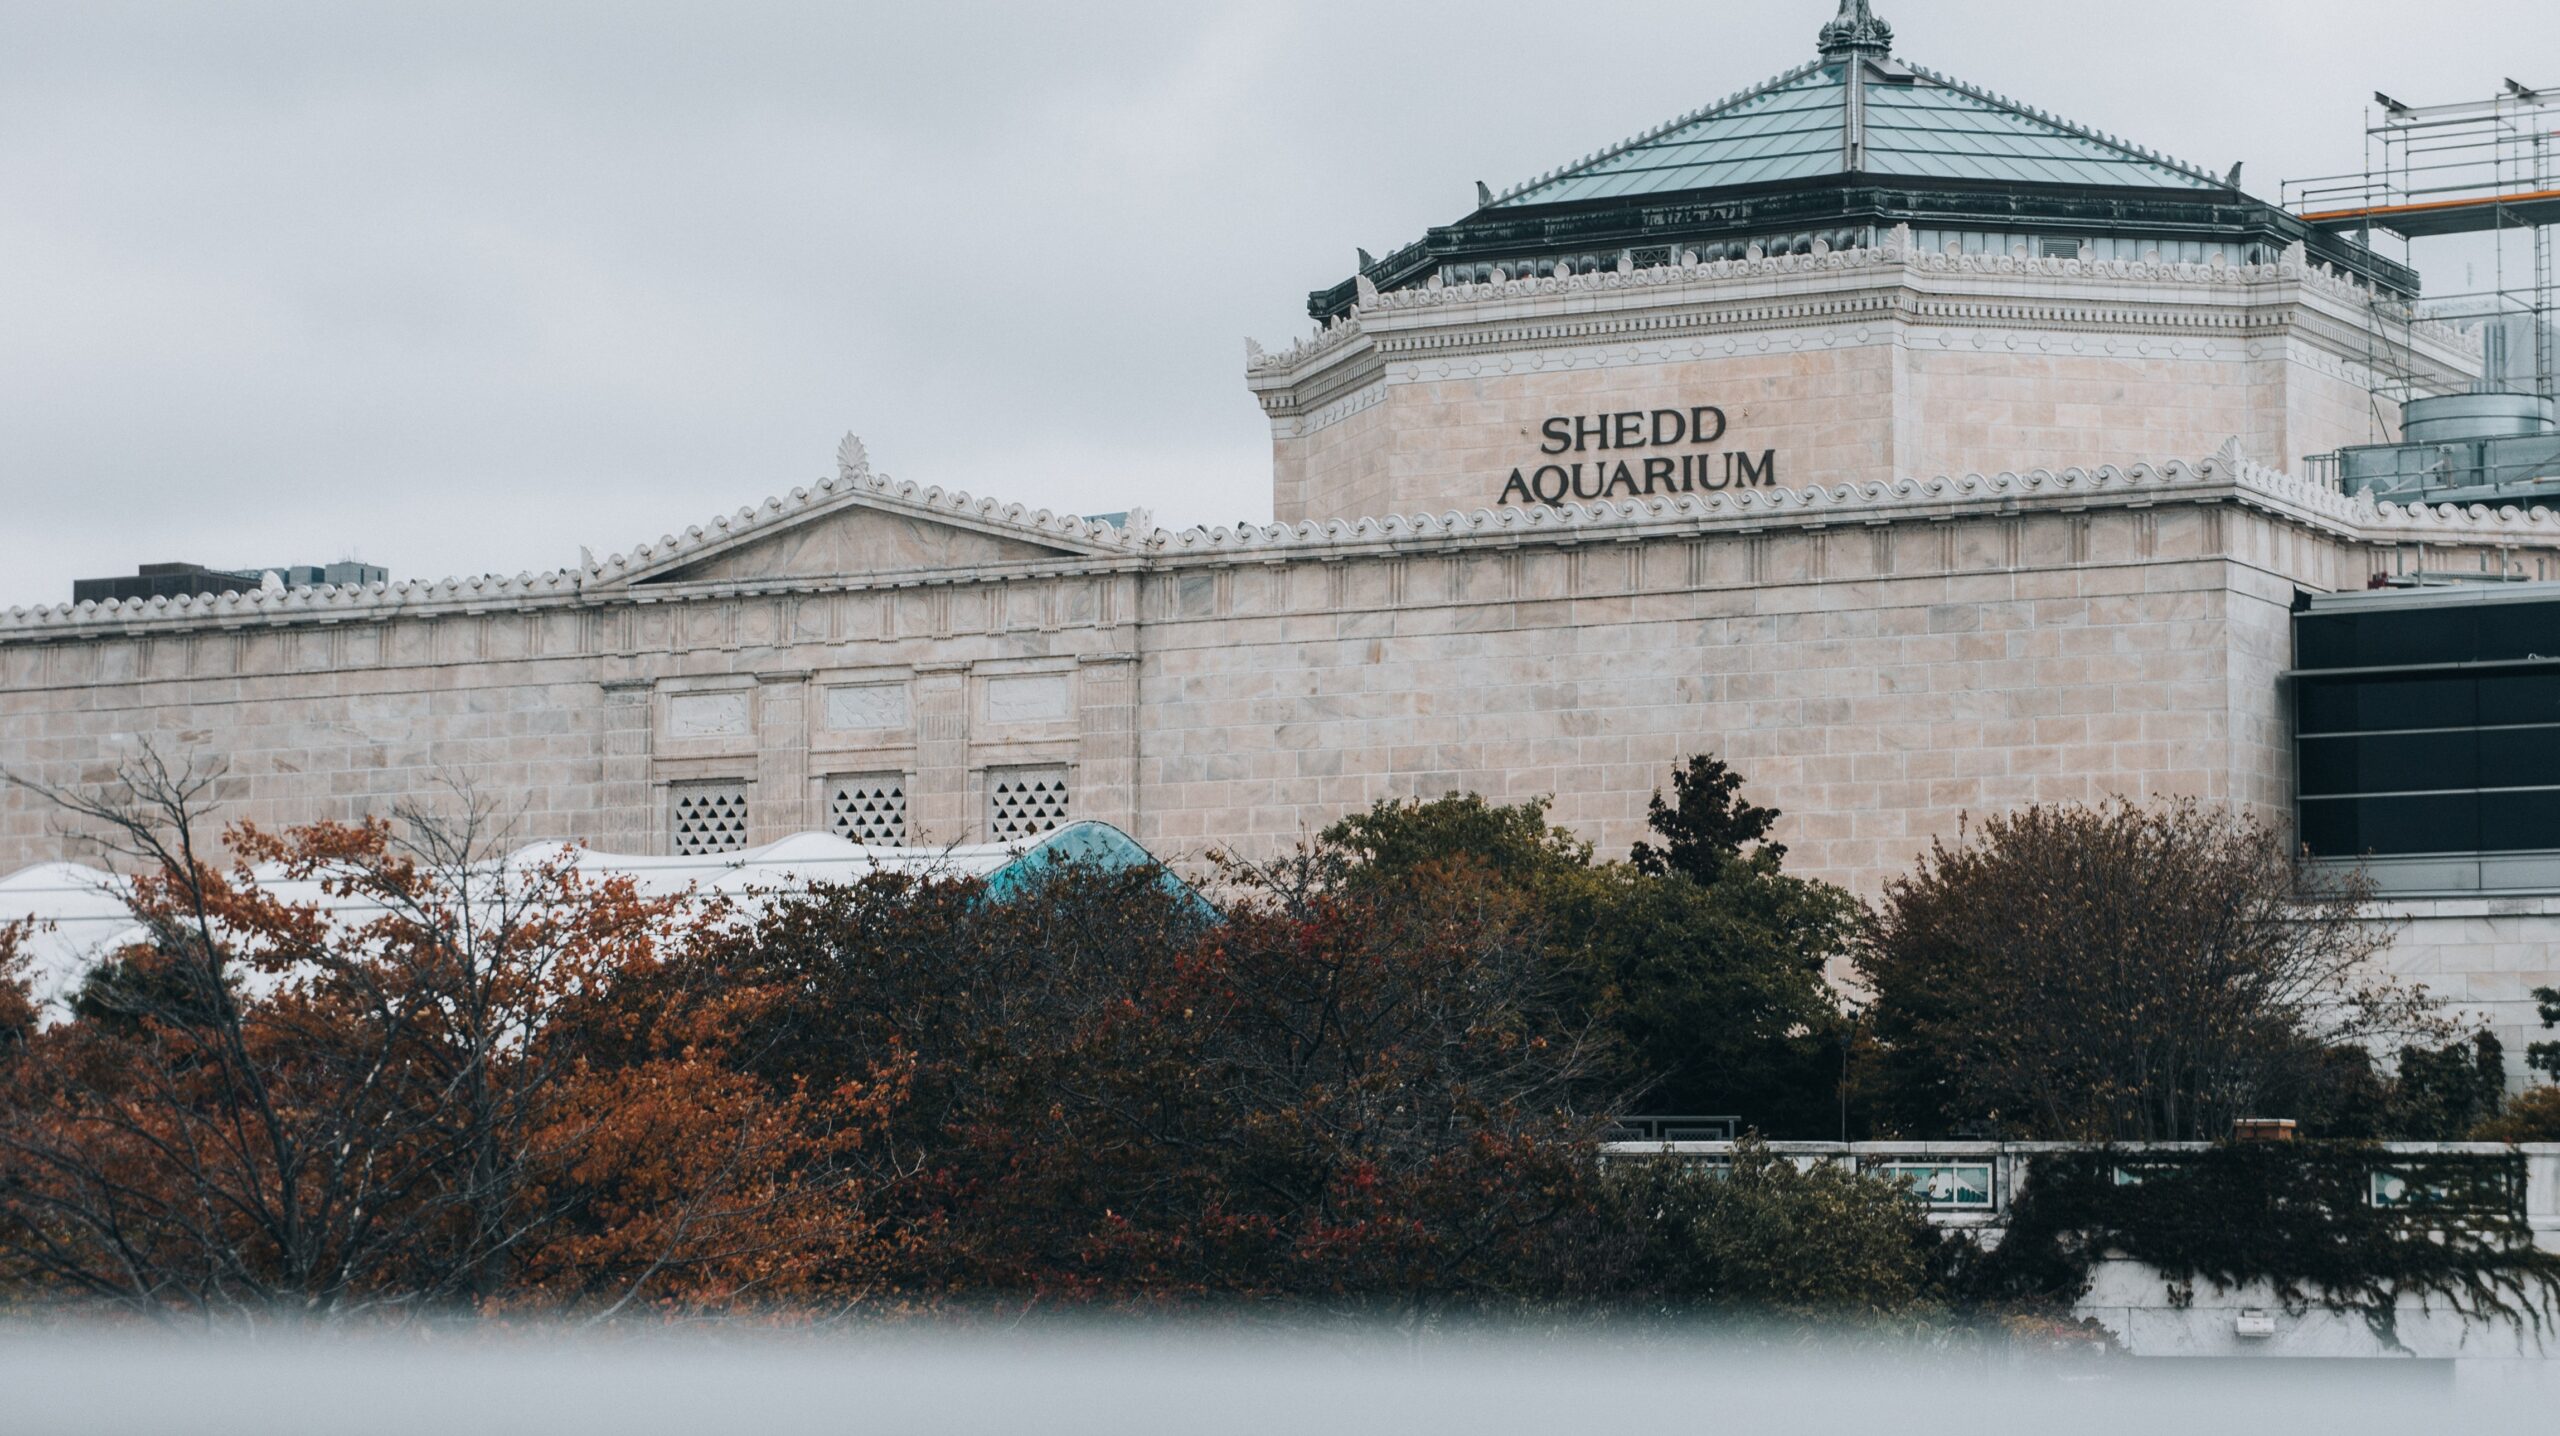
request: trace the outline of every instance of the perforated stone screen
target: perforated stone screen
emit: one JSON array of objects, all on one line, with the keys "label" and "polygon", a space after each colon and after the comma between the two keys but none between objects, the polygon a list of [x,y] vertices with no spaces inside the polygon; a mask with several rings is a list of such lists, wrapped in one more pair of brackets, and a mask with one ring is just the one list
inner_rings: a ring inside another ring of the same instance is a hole
[{"label": "perforated stone screen", "polygon": [[875,774],[840,778],[831,782],[828,809],[830,830],[838,836],[860,844],[875,846],[901,846],[907,843],[907,797],[903,774]]},{"label": "perforated stone screen", "polygon": [[995,769],[988,773],[988,840],[1001,842],[1044,835],[1070,821],[1071,802],[1066,771],[1063,767]]},{"label": "perforated stone screen", "polygon": [[677,856],[689,856],[739,851],[747,846],[748,810],[746,786],[742,783],[680,785],[671,791],[671,851]]}]

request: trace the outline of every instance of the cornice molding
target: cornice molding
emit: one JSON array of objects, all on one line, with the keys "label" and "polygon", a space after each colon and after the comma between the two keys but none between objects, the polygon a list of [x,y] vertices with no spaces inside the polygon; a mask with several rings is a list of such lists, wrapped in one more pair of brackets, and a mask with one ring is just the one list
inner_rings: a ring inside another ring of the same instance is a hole
[{"label": "cornice molding", "polygon": [[[651,589],[586,581],[613,568],[610,560],[581,572],[323,588],[0,611],[0,643],[394,619],[557,607],[604,607],[789,593],[893,589],[1186,568],[1205,563],[1264,563],[1598,542],[2006,516],[2027,512],[2234,503],[2354,544],[2444,543],[2560,549],[2560,513],[2512,507],[2401,506],[2353,497],[2247,460],[2236,441],[2204,460],[1683,495],[1625,502],[1496,509],[1284,524],[1127,531],[868,476],[920,510],[990,516],[1048,533],[1082,533],[1094,552],[1017,565],[805,580],[719,581]],[[797,511],[779,496],[744,521],[770,526]],[[687,540],[697,548],[711,541],[716,525]],[[824,485],[799,503],[804,509],[829,490]]]},{"label": "cornice molding", "polygon": [[[1362,303],[1313,334],[1277,352],[1248,343],[1247,379],[1267,402],[1354,353],[1570,342],[1606,334],[1764,327],[1835,321],[1847,314],[1893,314],[1928,323],[2041,321],[2068,327],[2269,332],[2289,326],[2300,294],[2360,316],[2374,300],[2367,288],[2313,265],[2299,244],[2273,264],[2248,266],[1915,253],[1905,226],[1882,246],[1841,251],[1702,262],[1686,251],[1677,264],[1604,273],[1362,292]],[[2409,338],[2455,360],[2477,359],[2479,340],[2438,322],[2418,319]],[[1656,312],[1660,300],[1712,304],[1729,297],[1727,306],[1674,316]],[[1964,292],[1965,280],[2020,286],[2008,292]]]},{"label": "cornice molding", "polygon": [[[1738,490],[1611,503],[1578,504],[1190,530],[1157,541],[1160,557],[1348,556],[1354,552],[1483,544],[1510,546],[1533,540],[1575,542],[1779,528],[1812,528],[1944,517],[1996,517],[2028,507],[2148,506],[2170,501],[2244,501],[2362,540],[2367,528],[2398,523],[2396,510],[2345,497],[2241,459],[2235,445],[2201,462],[1882,481],[1796,489]],[[2537,514],[2511,522],[2560,545],[2560,520]],[[2475,521],[2448,513],[2439,521],[2460,528],[2499,524],[2484,512]]]}]

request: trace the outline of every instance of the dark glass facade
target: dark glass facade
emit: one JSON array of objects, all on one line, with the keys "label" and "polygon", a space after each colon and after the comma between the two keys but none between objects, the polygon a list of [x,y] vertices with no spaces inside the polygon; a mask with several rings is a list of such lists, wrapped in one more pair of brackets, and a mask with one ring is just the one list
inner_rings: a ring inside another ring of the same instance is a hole
[{"label": "dark glass facade", "polygon": [[2560,851],[2560,600],[2543,587],[2530,596],[2486,592],[2397,594],[2318,601],[2296,616],[2294,700],[2301,838],[2314,855],[2326,858],[2378,858]]}]

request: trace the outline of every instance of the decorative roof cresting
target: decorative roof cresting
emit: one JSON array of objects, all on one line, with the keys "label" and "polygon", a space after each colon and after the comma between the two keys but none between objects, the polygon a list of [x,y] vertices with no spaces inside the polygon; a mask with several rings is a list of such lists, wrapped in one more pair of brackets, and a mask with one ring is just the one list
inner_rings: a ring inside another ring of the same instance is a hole
[{"label": "decorative roof cresting", "polygon": [[1894,39],[1893,27],[1873,13],[1868,0],[1843,0],[1838,16],[1822,28],[1819,38],[1820,50],[1826,60],[1836,60],[1860,53],[1883,57],[1890,55]]},{"label": "decorative roof cresting", "polygon": [[[2167,499],[2241,503],[2363,543],[2484,543],[2560,550],[2560,512],[2514,506],[2401,506],[2335,490],[2249,461],[2235,440],[2202,461],[1864,482],[1582,504],[1166,531],[1134,516],[1128,530],[874,476],[830,479],[639,552],[638,562],[675,557],[708,546],[716,532],[785,521],[829,493],[852,492],[926,516],[949,514],[1082,541],[1093,556],[1152,562],[1213,559],[1265,562],[1270,555],[1384,552],[1415,543],[1442,545],[1474,539],[1506,546],[1537,537],[1572,543],[1604,531],[1618,537],[1753,530],[1773,523],[1828,527],[1852,516],[1870,523],[1936,517],[1967,508],[1990,513],[2036,499],[2083,506],[2102,495],[2145,506]],[[252,592],[0,610],[0,642],[111,634],[134,627],[223,627],[618,601],[630,592],[616,583],[635,558],[619,556],[585,571]],[[949,570],[955,580],[978,582],[976,569]]]},{"label": "decorative roof cresting", "polygon": [[[1948,254],[1918,250],[1906,224],[1883,234],[1878,244],[1812,254],[1701,261],[1693,250],[1682,249],[1675,263],[1630,271],[1455,282],[1382,292],[1282,349],[1269,349],[1248,340],[1248,376],[1281,376],[1347,349],[1371,333],[1371,322],[1406,312],[1513,304],[1525,299],[1695,289],[1704,299],[1720,289],[1759,286],[1776,277],[1902,270],[1916,276],[1991,276],[2067,287],[2092,281],[2234,291],[2288,283],[2360,309],[2373,301],[2370,288],[2320,265],[2298,241],[2266,264],[2195,263],[2151,258],[2140,260],[2059,259],[1986,254]],[[2418,320],[2405,334],[2476,356],[2481,340],[2440,321]]]}]

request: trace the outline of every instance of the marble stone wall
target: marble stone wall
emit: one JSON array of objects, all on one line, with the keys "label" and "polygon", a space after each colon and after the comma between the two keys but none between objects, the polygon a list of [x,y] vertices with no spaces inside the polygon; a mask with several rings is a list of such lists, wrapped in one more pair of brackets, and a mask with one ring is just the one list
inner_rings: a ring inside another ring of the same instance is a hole
[{"label": "marble stone wall", "polygon": [[1509,800],[1554,795],[1557,816],[1615,852],[1639,838],[1646,801],[1685,754],[1719,751],[1789,816],[1782,833],[1805,869],[1871,891],[1965,813],[2120,793],[2190,795],[2281,811],[2284,750],[2234,744],[2278,725],[2274,684],[2249,692],[2232,674],[2231,631],[2264,629],[2271,615],[2248,575],[2220,556],[2233,515],[2192,508],[1462,555],[1186,574],[1151,590],[1140,682],[1142,837],[1170,852],[1215,843],[1268,851],[1377,799],[1474,791]]},{"label": "marble stone wall", "polygon": [[[884,772],[906,776],[915,842],[980,837],[990,769],[1065,766],[1082,813],[1120,823],[1169,856],[1222,847],[1267,854],[1378,798],[1472,790],[1510,801],[1552,794],[1558,817],[1615,852],[1638,837],[1646,800],[1678,759],[1720,751],[1789,817],[1782,833],[1807,871],[1871,891],[1960,816],[2041,800],[2184,793],[2282,814],[2290,762],[2278,697],[2293,586],[2346,587],[2389,559],[2232,505],[2172,504],[1582,542],[1443,545],[1439,550],[1256,562],[1171,560],[1152,571],[759,594],[715,588],[672,601],[593,600],[542,610],[0,643],[0,767],[54,785],[98,782],[142,741],[223,760],[225,811],[269,823],[355,818],[435,796],[455,776],[521,803],[523,838],[583,838],[611,851],[662,851],[675,785],[745,782],[757,842],[823,826],[827,779]],[[0,871],[69,852],[38,798],[0,790]]]},{"label": "marble stone wall", "polygon": [[2385,913],[2400,924],[2387,960],[2392,971],[2416,981],[2487,1026],[2503,1043],[2515,1084],[2550,1079],[2529,1075],[2523,1064],[2529,1044],[2560,1040],[2560,1033],[2542,1028],[2534,990],[2560,987],[2560,894],[2401,900],[2386,905]]},{"label": "marble stone wall", "polygon": [[2456,392],[2477,375],[2478,357],[2451,333],[2376,330],[2361,292],[2305,267],[2299,256],[2250,270],[1919,257],[1887,250],[1367,297],[1353,317],[1295,351],[1257,359],[1247,377],[1273,423],[1276,515],[1284,522],[1460,510],[1527,501],[1505,489],[1514,471],[1533,477],[1540,466],[1698,452],[1697,445],[1604,452],[1591,442],[1555,453],[1542,428],[1551,419],[1717,406],[1730,426],[1712,450],[1776,455],[1780,484],[1837,483],[1869,475],[2057,470],[2133,452],[2209,452],[2236,438],[2247,453],[2298,473],[2308,457],[2392,436],[2398,411],[2374,393],[2377,355],[2416,375],[2422,392]]},{"label": "marble stone wall", "polygon": [[[102,783],[143,744],[224,764],[220,815],[279,825],[450,804],[456,780],[495,796],[517,817],[517,840],[579,839],[618,853],[667,852],[674,796],[694,784],[743,785],[756,844],[825,826],[832,779],[888,774],[904,782],[911,843],[982,841],[993,778],[1020,769],[1064,771],[1077,815],[1113,821],[1171,860],[1270,855],[1376,800],[1474,791],[1505,801],[1552,797],[1555,817],[1614,855],[1641,836],[1646,802],[1680,759],[1712,750],[1747,774],[1753,799],[1780,807],[1795,868],[1870,895],[1964,817],[2040,802],[2189,795],[2285,820],[2292,767],[2282,687],[2296,591],[2359,588],[2375,572],[2495,566],[2553,579],[2560,538],[2514,517],[2307,518],[2339,501],[2276,474],[2224,465],[2121,480],[1947,489],[1697,510],[1688,527],[1621,514],[1617,527],[1560,519],[1245,548],[1195,535],[1133,557],[1070,558],[867,579],[694,581],[659,590],[569,585],[424,615],[363,599],[301,615],[244,604],[69,633],[0,632],[0,770],[62,788]],[[2395,959],[2492,1017],[2520,1055],[2532,984],[2560,982],[2560,915],[2439,904],[2418,911]],[[0,785],[0,871],[87,852],[37,793]]]}]

